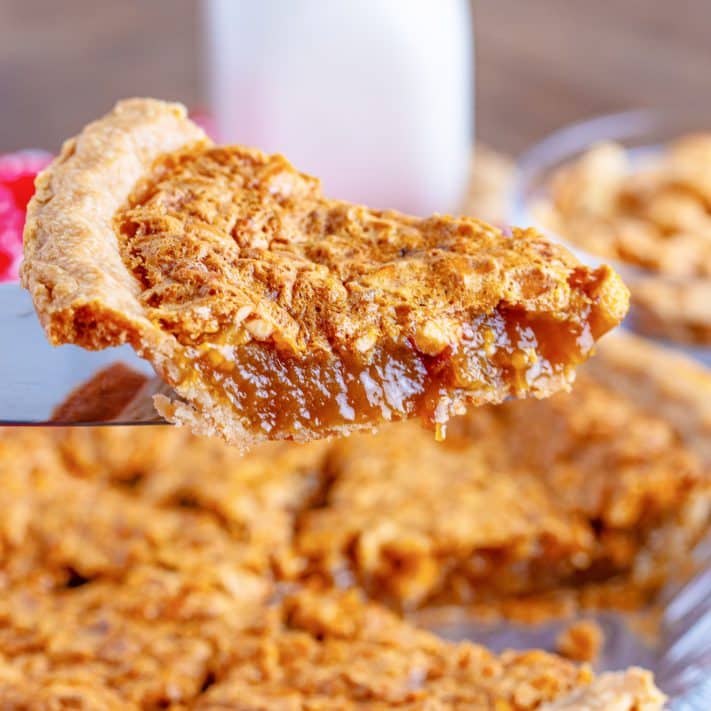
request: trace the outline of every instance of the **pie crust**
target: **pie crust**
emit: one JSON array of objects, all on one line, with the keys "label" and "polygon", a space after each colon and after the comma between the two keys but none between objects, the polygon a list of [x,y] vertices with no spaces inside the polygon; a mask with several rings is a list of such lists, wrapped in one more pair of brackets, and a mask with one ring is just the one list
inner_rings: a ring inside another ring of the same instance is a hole
[{"label": "pie crust", "polygon": [[29,205],[21,276],[51,343],[74,343],[92,350],[129,342],[175,392],[178,398],[156,397],[156,407],[169,421],[190,425],[196,433],[219,434],[241,447],[268,439],[307,440],[374,427],[384,421],[418,416],[442,429],[450,415],[462,412],[468,403],[498,402],[510,396],[545,396],[570,385],[576,365],[589,355],[596,339],[620,322],[628,307],[628,291],[609,267],[592,270],[530,229],[506,234],[475,219],[437,216],[421,219],[324,198],[317,180],[296,171],[284,158],[241,147],[215,147],[179,105],[146,99],[120,101],[113,110],[64,144],[60,156],[37,179],[37,193]]}]

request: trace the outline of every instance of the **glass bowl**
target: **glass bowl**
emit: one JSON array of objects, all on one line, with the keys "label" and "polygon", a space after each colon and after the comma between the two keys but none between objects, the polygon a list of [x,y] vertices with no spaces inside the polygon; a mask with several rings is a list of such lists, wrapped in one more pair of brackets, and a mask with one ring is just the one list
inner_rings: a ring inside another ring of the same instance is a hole
[{"label": "glass bowl", "polygon": [[[604,263],[610,264],[620,273],[632,292],[632,309],[622,326],[684,351],[711,367],[711,277],[681,277],[610,259],[584,251],[544,225],[536,213],[535,207],[548,196],[551,178],[558,169],[573,162],[597,144],[611,141],[624,148],[632,170],[660,154],[666,144],[685,135],[697,133],[711,133],[711,116],[702,111],[697,112],[649,109],[606,115],[570,125],[556,131],[528,150],[518,160],[516,177],[510,194],[508,217],[510,224],[534,226],[552,239],[563,244],[585,263],[594,266]],[[651,286],[657,296],[656,304],[663,304],[661,311],[651,309],[645,299]],[[698,314],[700,306],[703,323],[697,323],[689,306],[694,298]]]}]

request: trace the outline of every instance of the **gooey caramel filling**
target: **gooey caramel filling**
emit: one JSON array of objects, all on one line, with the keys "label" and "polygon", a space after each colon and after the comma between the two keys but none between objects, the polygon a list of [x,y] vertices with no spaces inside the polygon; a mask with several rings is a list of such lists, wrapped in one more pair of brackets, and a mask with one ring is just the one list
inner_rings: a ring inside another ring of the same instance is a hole
[{"label": "gooey caramel filling", "polygon": [[551,325],[544,320],[537,322],[501,309],[471,324],[462,342],[434,357],[421,353],[409,342],[374,348],[368,359],[351,355],[322,354],[318,357],[299,358],[280,353],[273,343],[254,341],[230,348],[211,346],[191,350],[195,370],[220,398],[227,398],[247,420],[248,427],[262,432],[272,438],[290,438],[304,432],[333,432],[342,426],[365,425],[418,416],[435,427],[438,437],[445,437],[446,421],[456,408],[458,395],[480,403],[500,400],[509,395],[516,396],[536,388],[538,382],[567,377],[568,372],[585,357],[594,340],[587,326],[571,326],[566,330],[557,325],[555,341],[548,338]]}]

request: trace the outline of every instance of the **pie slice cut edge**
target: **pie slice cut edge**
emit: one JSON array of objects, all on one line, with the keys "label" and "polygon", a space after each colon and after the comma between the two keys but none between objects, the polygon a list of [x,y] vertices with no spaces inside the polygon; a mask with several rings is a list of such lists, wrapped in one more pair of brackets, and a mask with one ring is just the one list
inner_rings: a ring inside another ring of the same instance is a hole
[{"label": "pie slice cut edge", "polygon": [[576,366],[591,354],[595,341],[622,320],[628,308],[628,290],[610,267],[588,268],[531,229],[503,232],[473,218],[435,215],[424,219],[325,198],[318,180],[295,170],[284,157],[238,146],[216,146],[176,103],[130,98],[65,142],[59,157],[38,177],[36,193],[28,208],[21,275],[50,341],[98,349],[129,342],[177,394],[174,400],[158,395],[155,407],[169,420],[204,434],[219,434],[242,448],[266,439],[307,440],[372,428],[385,421],[420,416],[442,432],[448,418],[471,405],[530,395],[542,398],[570,385]]}]

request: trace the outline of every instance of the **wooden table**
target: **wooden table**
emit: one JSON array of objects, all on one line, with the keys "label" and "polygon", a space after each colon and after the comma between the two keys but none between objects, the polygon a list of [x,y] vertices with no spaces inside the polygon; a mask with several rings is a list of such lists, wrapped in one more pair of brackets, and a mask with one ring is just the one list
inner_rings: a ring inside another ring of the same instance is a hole
[{"label": "wooden table", "polygon": [[[592,114],[640,106],[696,103],[711,116],[709,81],[711,74],[711,4],[706,0],[679,0],[673,3],[636,0],[593,2],[586,0],[475,0],[477,75],[477,136],[500,149],[515,153],[560,125]],[[62,138],[73,133],[86,121],[106,110],[117,97],[147,95],[179,99],[193,106],[204,103],[199,41],[199,4],[193,0],[0,0],[0,151],[35,146],[56,150]]]}]

